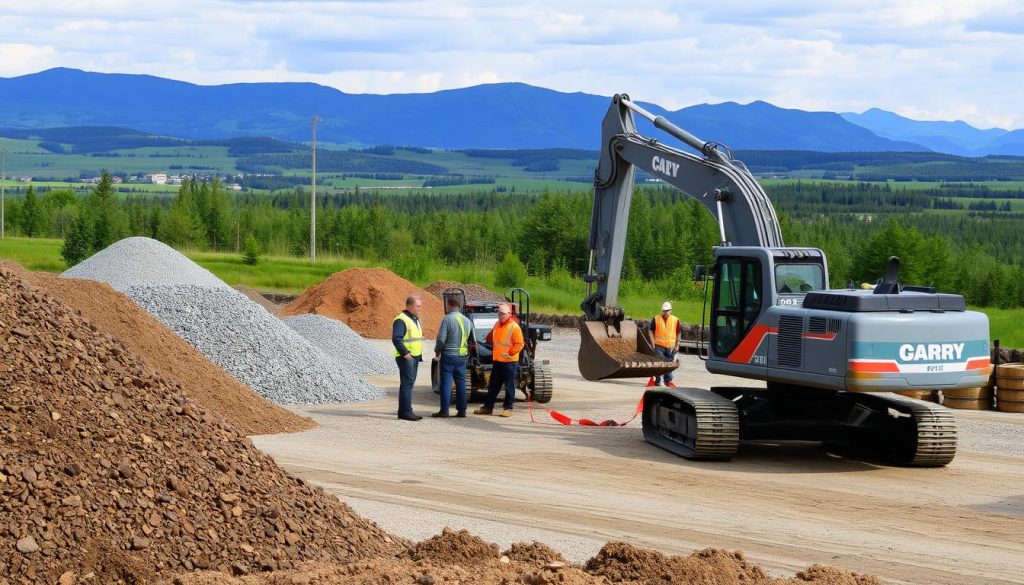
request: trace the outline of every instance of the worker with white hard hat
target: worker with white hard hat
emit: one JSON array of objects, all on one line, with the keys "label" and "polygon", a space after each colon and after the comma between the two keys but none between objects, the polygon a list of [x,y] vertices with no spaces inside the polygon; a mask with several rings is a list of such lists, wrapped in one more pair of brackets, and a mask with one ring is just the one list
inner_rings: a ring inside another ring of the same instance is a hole
[{"label": "worker with white hard hat", "polygon": [[[650,336],[656,352],[667,361],[674,361],[675,357],[682,334],[682,326],[678,318],[672,315],[672,303],[666,300],[661,307],[661,314],[653,318],[649,330]],[[662,386],[662,376],[651,376],[647,383],[647,387]],[[673,381],[673,376],[671,372],[664,374],[664,382],[666,387],[676,387]]]}]

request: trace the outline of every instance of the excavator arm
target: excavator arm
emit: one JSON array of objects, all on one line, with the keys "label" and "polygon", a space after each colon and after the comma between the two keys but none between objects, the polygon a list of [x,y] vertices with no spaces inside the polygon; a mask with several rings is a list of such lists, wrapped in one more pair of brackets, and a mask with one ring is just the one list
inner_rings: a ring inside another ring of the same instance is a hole
[{"label": "excavator arm", "polygon": [[[595,188],[589,239],[590,256],[586,281],[588,285],[587,295],[581,306],[586,319],[582,326],[583,339],[578,361],[582,375],[591,380],[619,377],[642,377],[671,371],[677,364],[659,358],[644,335],[637,335],[635,323],[624,320],[624,313],[618,305],[618,293],[636,168],[679,189],[706,206],[718,222],[722,245],[782,247],[783,241],[774,207],[760,186],[742,163],[734,159],[728,149],[714,143],[703,141],[661,116],[656,116],[634,103],[624,94],[616,94],[602,123],[602,143],[599,165],[595,173]],[[633,114],[640,115],[700,154],[692,154],[638,134]]]}]

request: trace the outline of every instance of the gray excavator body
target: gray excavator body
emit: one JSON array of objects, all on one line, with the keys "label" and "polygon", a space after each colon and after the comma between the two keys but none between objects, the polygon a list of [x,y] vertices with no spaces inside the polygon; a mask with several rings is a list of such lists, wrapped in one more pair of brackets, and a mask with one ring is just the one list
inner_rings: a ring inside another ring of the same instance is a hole
[{"label": "gray excavator body", "polygon": [[[644,377],[670,371],[678,365],[657,357],[645,335],[639,335],[618,304],[618,290],[635,168],[640,168],[699,200],[718,220],[721,244],[715,248],[707,368],[710,372],[766,381],[768,388],[716,387],[709,391],[684,387],[645,392],[643,422],[645,439],[680,455],[696,459],[730,459],[742,440],[817,440],[843,452],[859,453],[904,465],[935,466],[951,462],[956,450],[956,422],[944,407],[892,394],[904,390],[969,388],[984,385],[991,372],[988,319],[984,314],[966,310],[962,297],[898,284],[898,260],[892,259],[885,278],[874,290],[829,290],[828,264],[820,249],[785,247],[773,205],[749,171],[722,146],[705,142],[631,102],[626,95],[616,95],[604,120],[601,159],[595,175],[595,192],[589,243],[591,254],[587,296],[581,306],[586,318],[578,361],[584,378]],[[684,152],[638,134],[632,117],[636,112],[701,154]]]}]

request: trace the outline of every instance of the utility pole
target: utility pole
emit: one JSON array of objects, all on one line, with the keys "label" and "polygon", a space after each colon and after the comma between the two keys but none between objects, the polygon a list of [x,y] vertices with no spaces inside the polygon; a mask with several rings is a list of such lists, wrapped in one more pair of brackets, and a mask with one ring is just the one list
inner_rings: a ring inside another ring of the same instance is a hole
[{"label": "utility pole", "polygon": [[8,152],[8,148],[2,148],[0,151],[0,238],[4,238],[4,215],[5,193],[6,169],[6,156]]},{"label": "utility pole", "polygon": [[320,121],[320,117],[316,114],[312,119],[312,167],[311,212],[311,240],[310,244],[311,262],[316,262],[316,130],[317,126]]}]

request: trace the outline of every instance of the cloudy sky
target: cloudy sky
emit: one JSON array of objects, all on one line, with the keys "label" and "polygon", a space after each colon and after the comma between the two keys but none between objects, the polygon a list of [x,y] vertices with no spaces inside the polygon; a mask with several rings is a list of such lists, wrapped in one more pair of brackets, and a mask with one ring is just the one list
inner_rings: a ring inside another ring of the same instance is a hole
[{"label": "cloudy sky", "polygon": [[144,73],[204,84],[250,81],[312,81],[354,93],[426,92],[490,82],[519,81],[563,91],[580,91],[604,95],[620,92],[673,109],[704,102],[766,100],[780,106],[813,110],[859,111],[876,106],[918,119],[962,119],[981,127],[1023,128],[1024,119],[1024,4],[1017,0],[786,0],[701,2],[572,0],[295,1],[179,0],[168,2],[92,0],[34,2],[0,0],[0,77],[11,77],[59,66],[106,72]]}]

